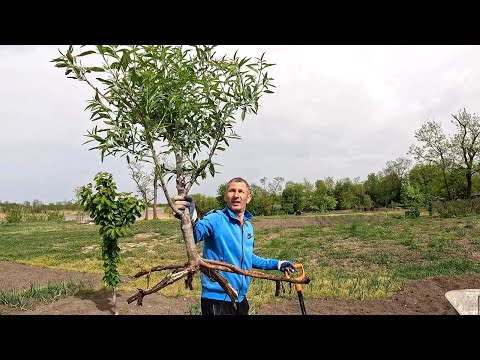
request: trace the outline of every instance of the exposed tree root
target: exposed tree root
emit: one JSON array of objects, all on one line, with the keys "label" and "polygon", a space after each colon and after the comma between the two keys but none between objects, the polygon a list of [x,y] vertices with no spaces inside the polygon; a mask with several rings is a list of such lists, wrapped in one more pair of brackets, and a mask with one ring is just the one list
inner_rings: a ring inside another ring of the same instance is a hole
[{"label": "exposed tree root", "polygon": [[171,284],[185,277],[185,287],[193,291],[192,283],[195,272],[199,270],[211,280],[219,283],[229,296],[232,302],[232,306],[236,309],[235,301],[238,299],[238,294],[234,288],[230,285],[226,279],[219,271],[229,272],[267,280],[271,280],[276,282],[276,291],[275,295],[278,296],[280,284],[284,282],[300,284],[308,284],[311,280],[307,277],[301,279],[272,276],[256,270],[244,270],[230,264],[213,260],[208,260],[198,257],[195,262],[197,264],[189,264],[162,266],[157,266],[150,269],[141,271],[134,275],[135,279],[147,274],[147,280],[152,272],[173,269],[175,270],[166,276],[161,281],[151,288],[146,290],[138,288],[139,292],[126,300],[129,304],[136,300],[138,307],[142,305],[143,298],[147,295],[154,293]]}]

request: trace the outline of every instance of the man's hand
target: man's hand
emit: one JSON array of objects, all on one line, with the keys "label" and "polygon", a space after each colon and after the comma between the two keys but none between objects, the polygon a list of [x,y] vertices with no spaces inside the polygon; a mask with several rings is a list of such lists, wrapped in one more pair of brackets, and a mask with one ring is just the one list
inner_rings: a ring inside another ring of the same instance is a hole
[{"label": "man's hand", "polygon": [[[195,207],[195,202],[192,196],[188,195],[182,196],[176,195],[175,197],[174,195],[175,207],[181,211],[183,212],[187,207],[189,210],[190,218],[192,223],[194,223],[197,219],[197,213]],[[175,212],[175,217],[179,219],[179,217]]]},{"label": "man's hand", "polygon": [[289,274],[295,271],[295,266],[292,262],[288,261],[284,261],[283,260],[279,261],[277,266],[279,271],[286,272],[287,270]]}]

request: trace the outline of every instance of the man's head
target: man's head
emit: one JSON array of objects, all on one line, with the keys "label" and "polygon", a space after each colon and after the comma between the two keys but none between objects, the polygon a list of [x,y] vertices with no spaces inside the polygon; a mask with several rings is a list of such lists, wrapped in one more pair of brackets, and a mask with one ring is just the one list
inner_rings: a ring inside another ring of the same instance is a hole
[{"label": "man's head", "polygon": [[230,180],[227,184],[226,188],[226,192],[224,196],[224,199],[228,207],[236,214],[242,214],[246,209],[246,205],[251,201],[251,197],[250,188],[247,182],[243,178],[237,177]]}]

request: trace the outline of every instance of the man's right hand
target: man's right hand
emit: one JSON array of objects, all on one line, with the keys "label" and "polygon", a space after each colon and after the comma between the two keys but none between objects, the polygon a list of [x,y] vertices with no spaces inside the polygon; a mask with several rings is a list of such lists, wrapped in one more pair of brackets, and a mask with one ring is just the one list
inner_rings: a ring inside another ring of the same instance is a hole
[{"label": "man's right hand", "polygon": [[[197,213],[195,207],[195,202],[192,196],[188,195],[183,196],[177,195],[173,197],[175,202],[174,204],[177,209],[183,212],[187,207],[189,210],[190,218],[192,223],[196,221],[197,219]],[[179,217],[175,212],[174,215],[176,218],[180,218]]]}]

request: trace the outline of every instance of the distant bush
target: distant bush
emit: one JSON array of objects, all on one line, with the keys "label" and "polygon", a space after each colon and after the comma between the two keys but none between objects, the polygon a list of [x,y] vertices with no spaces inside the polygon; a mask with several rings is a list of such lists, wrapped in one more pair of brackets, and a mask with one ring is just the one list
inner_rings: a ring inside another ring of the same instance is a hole
[{"label": "distant bush", "polygon": [[12,207],[5,212],[5,221],[9,223],[30,222],[58,221],[64,221],[65,219],[64,213],[57,210],[38,213],[33,211],[28,207],[21,206]]},{"label": "distant bush", "polygon": [[46,221],[46,215],[42,213],[37,213],[25,212],[24,210],[23,215],[23,221],[28,222],[41,222]]},{"label": "distant bush", "polygon": [[407,183],[403,195],[402,194],[403,203],[406,209],[405,212],[405,217],[407,218],[414,219],[420,217],[420,209],[424,204],[424,195],[420,191],[418,187]]},{"label": "distant bush", "polygon": [[14,207],[5,212],[5,220],[9,223],[18,223],[22,221],[22,209],[19,207]]},{"label": "distant bush", "polygon": [[47,211],[46,217],[47,219],[47,221],[64,221],[65,219],[64,213],[57,210],[58,211]]},{"label": "distant bush", "polygon": [[433,202],[433,208],[434,212],[438,213],[442,217],[446,218],[453,217],[461,217],[473,214],[480,214],[480,198],[475,198],[470,200],[463,200],[441,201],[437,201]]},{"label": "distant bush", "polygon": [[411,219],[415,219],[419,217],[420,215],[420,210],[419,208],[415,208],[413,209],[409,209],[405,210],[405,218]]}]

